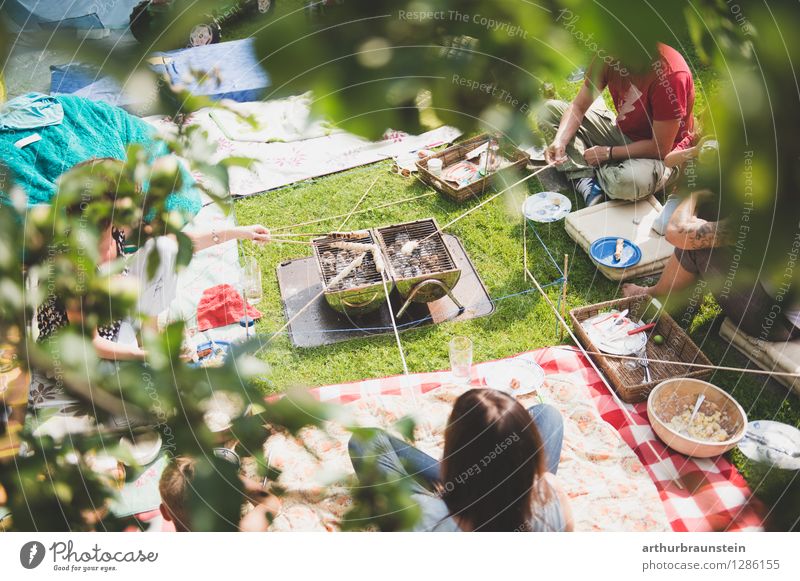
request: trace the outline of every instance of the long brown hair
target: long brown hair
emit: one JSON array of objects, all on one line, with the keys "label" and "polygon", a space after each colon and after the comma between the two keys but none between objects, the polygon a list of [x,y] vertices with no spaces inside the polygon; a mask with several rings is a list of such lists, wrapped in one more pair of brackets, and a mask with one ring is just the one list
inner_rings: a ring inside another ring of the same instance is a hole
[{"label": "long brown hair", "polygon": [[461,395],[456,401],[446,427],[441,492],[450,513],[461,525],[477,531],[527,531],[532,517],[534,504],[547,501],[540,492],[539,479],[546,470],[542,440],[528,411],[510,395],[491,389],[473,389]]}]

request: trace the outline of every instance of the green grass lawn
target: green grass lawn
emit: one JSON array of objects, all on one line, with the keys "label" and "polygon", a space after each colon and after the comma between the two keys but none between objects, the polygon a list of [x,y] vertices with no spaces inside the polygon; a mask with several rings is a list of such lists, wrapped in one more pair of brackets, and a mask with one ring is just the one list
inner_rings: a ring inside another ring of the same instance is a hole
[{"label": "green grass lawn", "polygon": [[[447,344],[454,335],[467,335],[474,341],[476,362],[509,356],[560,342],[554,316],[546,302],[535,292],[498,301],[493,316],[460,323],[447,323],[404,332],[401,337],[411,373],[441,369],[449,367]],[[391,174],[389,161],[303,183],[236,202],[237,219],[241,224],[260,223],[273,228],[348,212],[374,180],[378,181],[360,207],[365,208],[431,191],[423,183]],[[402,373],[394,337],[390,334],[313,349],[294,349],[285,333],[275,339],[262,355],[272,368],[271,381],[263,385],[266,392],[280,392],[293,385],[309,387]],[[543,189],[535,179],[463,220],[448,231],[459,236],[493,299],[531,290],[522,269],[521,219],[519,209],[523,196]],[[773,381],[760,376],[718,371],[709,380],[734,395],[752,419],[774,419],[800,427],[800,401]],[[567,253],[571,262],[567,302],[570,308],[619,297],[619,286],[601,276],[584,253],[565,234],[563,222],[539,228],[542,237],[560,262]],[[280,262],[311,255],[309,247],[274,244],[263,247],[245,246],[245,253],[256,256],[264,270],[264,299],[259,307],[265,315],[258,323],[258,332],[268,336],[285,323],[275,271]],[[442,225],[466,209],[438,195],[412,202],[351,217],[347,229],[376,227],[434,216]],[[719,338],[720,311],[710,296],[706,296],[689,329],[691,336],[715,364],[747,368],[748,361]],[[767,475],[759,467],[751,466],[737,450],[731,457],[754,490],[780,515],[797,515],[798,508],[784,505],[797,490],[797,473],[773,472]],[[558,277],[545,253],[535,240],[529,240],[529,267],[542,284]],[[697,112],[705,109],[709,92],[715,90],[711,71],[697,72]],[[562,81],[555,84],[560,98],[570,98],[578,86]],[[333,220],[304,230],[322,232],[338,229],[341,220]],[[279,3],[278,10],[282,12],[304,4],[296,0]],[[559,286],[547,289],[553,299],[558,298]],[[243,28],[241,37],[254,31],[256,24]],[[686,308],[673,302],[670,311]],[[794,489],[787,492],[789,482]]]},{"label": "green grass lawn", "polygon": [[[554,320],[545,302],[534,293],[498,301],[493,316],[460,323],[449,323],[403,332],[402,339],[411,372],[429,371],[449,367],[447,343],[455,334],[468,335],[474,340],[476,361],[503,357],[537,347],[554,344],[558,339]],[[432,191],[417,180],[400,177],[389,172],[390,162],[385,162],[237,202],[237,218],[242,223],[260,222],[272,228],[348,212],[377,177],[378,181],[362,204],[363,209]],[[285,335],[276,339],[264,357],[273,365],[274,389],[281,390],[292,384],[318,385],[400,373],[402,369],[394,337],[390,334],[317,349],[294,349]],[[518,193],[497,200],[457,224],[449,231],[461,238],[492,298],[503,297],[531,289],[522,272],[521,222],[518,209],[523,197]],[[444,224],[464,211],[465,207],[437,195],[420,200],[355,216],[347,224],[348,229],[367,228],[432,217]],[[277,330],[284,320],[274,268],[283,260],[310,255],[310,250],[301,246],[275,244],[264,247],[247,247],[246,252],[257,255],[266,272],[264,315],[257,330],[264,333]],[[578,281],[569,296],[573,305],[599,301],[613,293],[616,287],[597,276],[587,259],[575,263],[574,275]],[[531,269],[543,283],[557,278],[558,274],[536,243],[529,243]],[[574,246],[559,224],[540,230],[555,255],[574,254]],[[339,228],[340,218],[318,226],[317,232]],[[557,299],[558,287],[552,287],[552,297]],[[537,186],[531,185],[528,190],[536,192]]]}]

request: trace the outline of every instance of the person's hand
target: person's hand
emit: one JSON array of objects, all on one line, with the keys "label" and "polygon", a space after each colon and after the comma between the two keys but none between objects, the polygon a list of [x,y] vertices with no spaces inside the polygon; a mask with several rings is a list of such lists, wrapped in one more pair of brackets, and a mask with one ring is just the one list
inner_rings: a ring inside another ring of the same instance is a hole
[{"label": "person's hand", "polygon": [[265,227],[261,225],[250,225],[248,226],[243,226],[239,227],[240,238],[253,241],[259,243],[268,243],[271,239],[270,231]]},{"label": "person's hand", "polygon": [[566,153],[566,146],[558,142],[554,142],[545,149],[545,158],[548,164],[560,165],[564,163],[568,160]]},{"label": "person's hand", "polygon": [[597,166],[609,160],[609,152],[610,148],[607,146],[594,146],[585,150],[584,155],[584,159],[589,166]]}]

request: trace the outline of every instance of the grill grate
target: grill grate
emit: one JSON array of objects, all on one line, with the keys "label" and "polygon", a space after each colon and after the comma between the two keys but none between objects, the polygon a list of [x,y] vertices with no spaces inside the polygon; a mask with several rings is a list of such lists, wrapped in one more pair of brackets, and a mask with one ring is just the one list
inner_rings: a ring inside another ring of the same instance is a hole
[{"label": "grill grate", "polygon": [[[326,286],[359,255],[355,251],[333,247],[331,243],[342,242],[341,238],[328,236],[313,241],[315,251],[325,284]],[[377,271],[373,257],[371,252],[367,252],[362,265],[354,270],[345,278],[329,289],[329,291],[342,291],[382,283],[381,274]],[[363,236],[347,239],[347,242],[360,243],[367,245],[375,243],[370,233],[365,232]]]},{"label": "grill grate", "polygon": [[[377,229],[383,241],[388,257],[397,279],[407,279],[436,274],[453,270],[456,268],[434,221],[429,219]],[[414,240],[423,240],[410,255],[402,253],[401,249],[404,244]]]}]

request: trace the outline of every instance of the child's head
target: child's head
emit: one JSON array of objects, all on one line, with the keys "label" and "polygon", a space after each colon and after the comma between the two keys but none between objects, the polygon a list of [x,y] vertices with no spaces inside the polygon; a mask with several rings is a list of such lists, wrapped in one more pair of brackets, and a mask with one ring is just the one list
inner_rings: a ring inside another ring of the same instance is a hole
[{"label": "child's head", "polygon": [[191,530],[190,521],[187,509],[188,492],[195,473],[195,460],[185,457],[176,457],[165,468],[159,481],[159,490],[162,501],[160,507],[161,514],[168,521],[173,521],[177,532],[186,532]]}]

